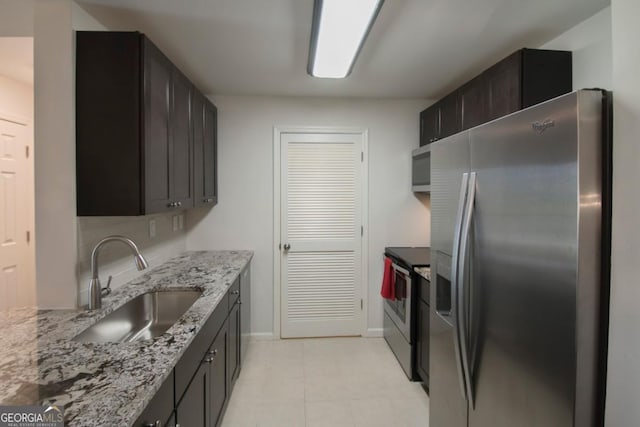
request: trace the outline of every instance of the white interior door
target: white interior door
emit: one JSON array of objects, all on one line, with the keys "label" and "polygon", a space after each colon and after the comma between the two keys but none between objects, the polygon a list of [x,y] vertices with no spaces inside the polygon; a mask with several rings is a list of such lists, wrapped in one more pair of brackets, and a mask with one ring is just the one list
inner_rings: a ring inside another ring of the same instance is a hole
[{"label": "white interior door", "polygon": [[362,193],[362,135],[345,133],[282,133],[281,138],[281,293],[281,334],[282,338],[361,335],[362,327]]},{"label": "white interior door", "polygon": [[28,135],[26,126],[0,118],[0,309],[35,305],[35,293],[33,281],[31,251],[29,245],[28,226],[31,216],[29,200],[29,162],[27,149],[30,139]]}]

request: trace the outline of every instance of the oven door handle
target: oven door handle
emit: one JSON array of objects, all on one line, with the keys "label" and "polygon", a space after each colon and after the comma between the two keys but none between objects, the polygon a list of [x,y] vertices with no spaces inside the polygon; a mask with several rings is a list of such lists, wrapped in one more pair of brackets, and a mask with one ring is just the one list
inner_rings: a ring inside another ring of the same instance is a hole
[{"label": "oven door handle", "polygon": [[401,273],[408,278],[410,278],[410,272],[394,263],[393,262],[392,267],[393,269]]}]

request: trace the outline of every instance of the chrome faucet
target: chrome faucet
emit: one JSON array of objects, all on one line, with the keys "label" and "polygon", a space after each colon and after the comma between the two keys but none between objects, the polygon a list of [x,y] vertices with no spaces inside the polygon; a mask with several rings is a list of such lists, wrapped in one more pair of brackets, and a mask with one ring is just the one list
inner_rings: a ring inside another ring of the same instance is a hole
[{"label": "chrome faucet", "polygon": [[103,292],[107,296],[110,292],[111,276],[106,287],[103,289],[99,279],[98,264],[98,256],[102,247],[109,242],[116,241],[127,244],[133,252],[135,265],[139,271],[146,269],[148,264],[136,245],[132,240],[124,236],[112,235],[104,238],[96,244],[92,252],[91,259],[91,263],[92,277],[89,284],[89,302],[88,309],[93,310],[101,308]]}]

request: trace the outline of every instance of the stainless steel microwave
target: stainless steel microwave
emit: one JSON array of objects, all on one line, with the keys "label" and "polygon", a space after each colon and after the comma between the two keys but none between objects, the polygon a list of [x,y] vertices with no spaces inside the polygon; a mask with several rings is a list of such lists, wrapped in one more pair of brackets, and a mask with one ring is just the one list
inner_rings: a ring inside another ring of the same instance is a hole
[{"label": "stainless steel microwave", "polygon": [[412,192],[425,192],[429,193],[431,190],[431,145],[426,145],[412,151]]}]

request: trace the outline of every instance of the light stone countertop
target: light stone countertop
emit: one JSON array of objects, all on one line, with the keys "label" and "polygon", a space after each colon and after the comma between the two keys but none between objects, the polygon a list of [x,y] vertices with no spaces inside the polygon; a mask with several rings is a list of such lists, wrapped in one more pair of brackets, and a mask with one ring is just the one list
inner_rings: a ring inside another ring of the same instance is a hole
[{"label": "light stone countertop", "polygon": [[430,281],[431,281],[431,267],[416,267],[415,266],[414,271],[424,278]]},{"label": "light stone countertop", "polygon": [[[50,310],[18,309],[0,312],[0,405],[26,405],[51,404],[64,406],[65,426],[125,426],[132,425],[167,377],[227,291],[253,256],[252,251],[201,251],[183,253],[117,289],[109,296],[103,298],[103,308],[92,312],[84,310]],[[201,289],[204,293],[169,330],[159,337],[149,340],[127,343],[83,343],[71,341],[74,336],[136,296],[154,289]]]}]

